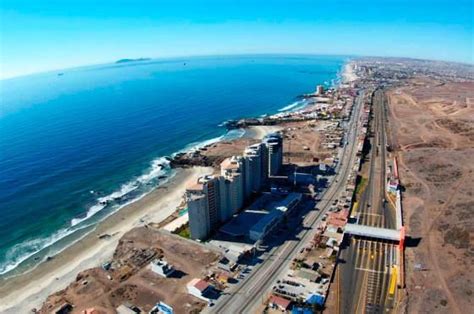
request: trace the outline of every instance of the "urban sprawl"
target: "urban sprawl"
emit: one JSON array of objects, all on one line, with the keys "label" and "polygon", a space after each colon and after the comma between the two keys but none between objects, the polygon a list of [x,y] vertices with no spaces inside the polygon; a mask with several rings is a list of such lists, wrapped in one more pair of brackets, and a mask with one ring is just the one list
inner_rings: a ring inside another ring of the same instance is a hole
[{"label": "urban sprawl", "polygon": [[79,305],[73,300],[85,286],[98,285],[104,294],[113,293],[95,308],[112,306],[119,313],[282,313],[314,313],[326,310],[339,313],[377,313],[398,311],[405,289],[405,229],[403,215],[401,181],[397,156],[394,152],[393,130],[388,127],[386,90],[407,86],[408,79],[422,74],[433,79],[443,77],[455,82],[465,82],[470,74],[442,64],[434,71],[422,61],[373,59],[352,60],[345,66],[342,82],[335,88],[316,87],[315,92],[299,96],[306,104],[303,108],[267,116],[226,122],[226,127],[257,131],[262,135],[210,144],[175,156],[170,164],[177,168],[207,167],[205,173],[187,182],[182,202],[171,216],[159,223],[148,223],[125,235],[120,241],[114,257],[100,268],[81,276],[69,290],[49,299],[43,308],[63,313]]}]

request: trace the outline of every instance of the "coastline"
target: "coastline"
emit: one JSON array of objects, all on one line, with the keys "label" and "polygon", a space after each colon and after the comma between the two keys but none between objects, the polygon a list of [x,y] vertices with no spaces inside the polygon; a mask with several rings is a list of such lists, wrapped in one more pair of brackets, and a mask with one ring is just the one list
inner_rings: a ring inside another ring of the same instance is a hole
[{"label": "coastline", "polygon": [[[68,286],[76,277],[78,273],[86,269],[98,266],[109,259],[113,254],[119,240],[125,232],[149,222],[159,223],[172,214],[181,201],[186,182],[200,175],[211,172],[210,168],[192,166],[188,168],[176,168],[176,175],[168,181],[143,197],[125,206],[96,225],[94,229],[80,240],[60,252],[50,261],[41,263],[32,270],[14,277],[0,280],[0,312],[7,313],[29,312],[33,308],[39,308],[48,296]],[[248,138],[261,139],[269,133],[281,130],[281,126],[262,125],[248,127],[240,137]],[[349,60],[342,68],[342,83],[354,81],[353,68]],[[200,146],[224,140],[226,133],[220,137],[204,142]],[[109,234],[113,236],[106,239],[99,239],[98,235]],[[186,146],[186,150],[196,149],[193,144],[191,148]],[[336,90],[340,86],[335,86]]]},{"label": "coastline", "polygon": [[[181,201],[185,186],[187,182],[211,171],[209,168],[199,167],[184,169],[176,169],[176,174],[171,180],[140,199],[124,207],[98,224],[95,229],[84,237],[55,256],[52,260],[42,263],[29,272],[10,278],[2,280],[0,288],[0,313],[25,313],[30,312],[32,308],[39,308],[48,296],[64,288],[75,279],[78,273],[88,268],[95,267],[108,260],[113,254],[119,240],[124,233],[136,227],[151,222],[159,223],[172,214]],[[98,239],[101,234],[113,235],[107,239]]]},{"label": "coastline", "polygon": [[349,61],[345,63],[343,67],[342,74],[342,83],[350,83],[354,81],[358,78],[354,70],[354,65],[352,62],[352,60],[347,60]]}]

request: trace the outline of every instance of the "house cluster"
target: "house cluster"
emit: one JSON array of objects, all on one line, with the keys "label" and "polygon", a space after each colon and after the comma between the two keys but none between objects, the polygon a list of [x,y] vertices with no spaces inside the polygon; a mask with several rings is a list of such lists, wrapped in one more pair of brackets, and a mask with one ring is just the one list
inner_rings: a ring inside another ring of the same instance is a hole
[{"label": "house cluster", "polygon": [[356,94],[350,89],[341,89],[337,90],[333,89],[323,90],[325,89],[318,85],[314,94],[305,95],[305,101],[307,102],[303,109],[295,111],[279,113],[266,118],[276,120],[276,119],[284,121],[301,121],[313,119],[326,120],[340,119],[344,120],[348,120],[352,111],[353,102]]},{"label": "house cluster", "polygon": [[298,313],[323,307],[329,287],[331,276],[335,266],[337,252],[342,239],[343,234],[329,228],[324,221],[317,227],[317,231],[312,240],[307,246],[300,250],[283,276],[279,278],[273,287],[268,303],[268,307],[277,308],[284,311],[290,311]]},{"label": "house cluster", "polygon": [[267,304],[269,307],[294,313],[311,313],[316,309],[322,309],[329,290],[330,280],[335,270],[339,247],[343,240],[344,228],[348,222],[350,210],[353,205],[353,200],[355,192],[357,175],[361,165],[361,158],[364,142],[366,137],[370,108],[368,102],[364,106],[363,114],[358,122],[358,126],[362,133],[358,140],[358,157],[351,167],[349,175],[345,184],[345,188],[331,206],[317,227],[316,232],[311,242],[299,252],[292,262],[284,276],[278,279],[273,288]]}]

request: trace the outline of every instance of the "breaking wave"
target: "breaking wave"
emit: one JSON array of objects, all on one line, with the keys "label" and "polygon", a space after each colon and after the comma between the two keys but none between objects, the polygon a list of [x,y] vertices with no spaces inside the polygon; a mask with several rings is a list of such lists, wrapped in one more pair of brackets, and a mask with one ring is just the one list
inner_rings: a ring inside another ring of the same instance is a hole
[{"label": "breaking wave", "polygon": [[288,111],[300,105],[301,103],[301,101],[296,101],[291,104],[284,107],[278,110],[280,112]]},{"label": "breaking wave", "polygon": [[[172,172],[169,158],[165,157],[160,157],[152,161],[150,166],[145,173],[137,177],[122,185],[116,190],[108,195],[97,198],[94,205],[90,206],[84,215],[71,219],[69,226],[59,230],[55,233],[47,237],[32,239],[21,243],[14,246],[7,251],[5,255],[6,263],[0,265],[0,275],[7,273],[16,268],[22,263],[67,237],[78,231],[88,227],[109,216],[123,207],[140,199],[153,190],[153,188],[169,180]],[[188,145],[180,152],[192,151],[223,140],[229,140],[239,138],[245,134],[244,130],[239,129],[232,130],[221,136],[200,142],[195,142]],[[107,215],[104,215],[101,219],[88,222],[92,218],[104,210],[107,209]],[[52,255],[59,253],[64,247],[60,250],[55,251]],[[68,246],[73,244],[75,242],[70,242]],[[92,190],[91,193],[97,193]]]},{"label": "breaking wave", "polygon": [[[108,195],[97,198],[96,203],[90,207],[88,209],[84,216],[72,218],[69,227],[61,229],[48,237],[32,239],[18,244],[9,249],[5,255],[6,263],[0,265],[0,275],[4,274],[18,267],[21,263],[63,239],[82,229],[89,227],[96,222],[87,223],[88,220],[106,208],[110,210],[104,218],[112,214],[121,208],[141,198],[153,190],[154,187],[168,179],[171,172],[170,161],[163,156],[152,161],[149,169],[145,173],[134,179],[124,184],[117,190]],[[167,177],[160,180],[160,176]]]},{"label": "breaking wave", "polygon": [[307,106],[308,105],[308,101],[304,99],[303,100],[299,100],[292,103],[278,110],[279,112],[296,111],[300,110]]},{"label": "breaking wave", "polygon": [[174,156],[179,153],[183,153],[195,151],[212,144],[222,141],[231,140],[240,138],[245,135],[245,130],[243,129],[235,129],[229,131],[225,134],[221,136],[202,141],[198,142],[194,142],[189,144],[183,149],[173,154],[172,156]]}]

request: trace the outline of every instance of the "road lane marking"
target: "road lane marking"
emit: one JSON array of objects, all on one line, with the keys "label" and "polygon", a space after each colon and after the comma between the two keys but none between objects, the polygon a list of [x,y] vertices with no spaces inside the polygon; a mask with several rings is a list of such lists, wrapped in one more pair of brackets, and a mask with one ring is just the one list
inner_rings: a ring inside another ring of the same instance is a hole
[{"label": "road lane marking", "polygon": [[376,273],[384,273],[384,274],[388,272],[386,270],[382,271],[369,268],[365,268],[357,267],[355,269],[357,270],[369,272]]},{"label": "road lane marking", "polygon": [[393,265],[393,272],[391,273],[390,284],[389,293],[390,295],[394,295],[396,287],[398,271],[396,264],[394,267]]}]

